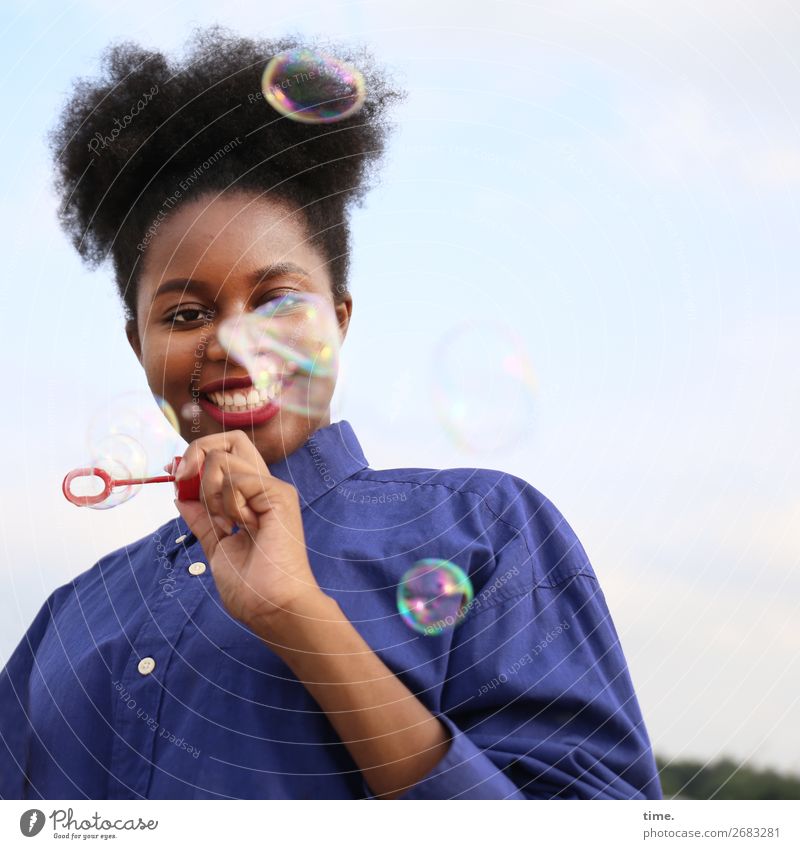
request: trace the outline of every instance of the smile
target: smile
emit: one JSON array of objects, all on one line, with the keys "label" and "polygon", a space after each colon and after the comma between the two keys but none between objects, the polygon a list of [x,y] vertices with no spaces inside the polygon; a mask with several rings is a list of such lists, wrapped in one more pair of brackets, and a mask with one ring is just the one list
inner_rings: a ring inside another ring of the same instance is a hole
[{"label": "smile", "polygon": [[241,413],[257,411],[271,403],[279,393],[280,383],[275,383],[266,388],[259,390],[254,387],[249,389],[227,392],[214,392],[206,393],[204,397],[225,413]]},{"label": "smile", "polygon": [[235,428],[260,424],[272,418],[280,410],[276,400],[284,387],[280,379],[263,388],[254,387],[250,378],[230,378],[212,383],[200,389],[199,405],[212,419],[228,427]]}]

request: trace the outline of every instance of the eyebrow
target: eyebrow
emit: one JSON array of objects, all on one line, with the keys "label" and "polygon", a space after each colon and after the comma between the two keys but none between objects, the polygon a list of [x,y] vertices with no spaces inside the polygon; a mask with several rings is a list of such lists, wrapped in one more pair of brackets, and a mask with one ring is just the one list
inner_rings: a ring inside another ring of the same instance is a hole
[{"label": "eyebrow", "polygon": [[[268,265],[249,274],[247,278],[252,287],[279,277],[290,275],[299,275],[310,278],[309,272],[292,262],[281,262]],[[164,282],[159,286],[154,295],[154,300],[160,296],[176,291],[189,293],[200,289],[207,290],[213,288],[211,283],[193,278],[174,278]]]}]

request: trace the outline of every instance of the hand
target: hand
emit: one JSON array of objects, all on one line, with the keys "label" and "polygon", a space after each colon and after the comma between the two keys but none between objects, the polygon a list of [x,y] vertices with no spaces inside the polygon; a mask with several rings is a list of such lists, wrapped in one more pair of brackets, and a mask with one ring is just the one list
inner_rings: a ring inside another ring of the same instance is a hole
[{"label": "hand", "polygon": [[[243,431],[236,430],[199,438],[190,444],[178,468],[177,479],[201,475],[200,501],[175,501],[178,510],[199,541],[208,559],[221,598],[229,614],[260,635],[268,634],[270,618],[298,607],[301,602],[323,594],[312,572],[307,556],[298,493],[294,487],[272,476],[256,447]],[[232,534],[234,522],[240,529]]]}]

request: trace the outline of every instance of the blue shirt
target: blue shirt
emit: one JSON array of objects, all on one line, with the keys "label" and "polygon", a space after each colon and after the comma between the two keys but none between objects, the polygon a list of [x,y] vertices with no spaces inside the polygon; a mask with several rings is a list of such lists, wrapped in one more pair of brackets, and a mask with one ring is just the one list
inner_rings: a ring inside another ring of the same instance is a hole
[{"label": "blue shirt", "polygon": [[[443,723],[453,739],[444,758],[401,799],[661,798],[661,791],[649,741],[619,642],[597,579],[581,544],[559,511],[530,484],[502,472],[477,469],[370,469],[349,423],[339,422],[317,431],[304,446],[270,470],[299,491],[310,564],[323,591],[334,598],[373,650]],[[49,596],[0,676],[0,798],[221,798],[332,799],[370,798],[368,786],[325,715],[286,664],[223,608],[202,548],[179,516],[149,535],[110,554]],[[411,631],[396,610],[396,587],[404,572],[422,558],[444,558],[457,564],[470,576],[475,594],[463,623],[436,637]]]}]

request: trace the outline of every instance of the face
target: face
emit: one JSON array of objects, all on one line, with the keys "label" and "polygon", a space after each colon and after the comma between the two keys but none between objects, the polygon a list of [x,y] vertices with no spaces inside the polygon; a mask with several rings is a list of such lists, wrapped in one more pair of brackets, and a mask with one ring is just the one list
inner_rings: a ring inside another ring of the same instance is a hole
[{"label": "face", "polygon": [[[329,411],[316,417],[287,412],[272,405],[238,417],[222,413],[203,389],[249,392],[242,384],[250,382],[246,368],[228,356],[217,340],[216,328],[222,320],[249,312],[273,299],[292,292],[306,292],[323,296],[334,304],[325,257],[309,243],[302,215],[274,202],[242,193],[218,198],[200,197],[182,204],[160,225],[145,254],[137,295],[136,320],[127,324],[127,337],[145,371],[151,391],[167,400],[178,416],[182,435],[189,443],[198,437],[235,429],[245,430],[269,465],[298,449],[316,430],[330,423]],[[335,307],[342,341],[346,333],[352,306],[349,296]],[[199,390],[201,410],[187,418],[180,414],[184,408],[197,400]]]}]

